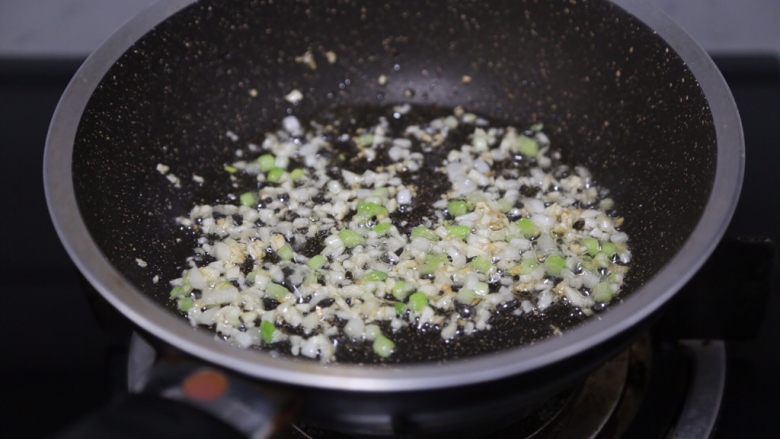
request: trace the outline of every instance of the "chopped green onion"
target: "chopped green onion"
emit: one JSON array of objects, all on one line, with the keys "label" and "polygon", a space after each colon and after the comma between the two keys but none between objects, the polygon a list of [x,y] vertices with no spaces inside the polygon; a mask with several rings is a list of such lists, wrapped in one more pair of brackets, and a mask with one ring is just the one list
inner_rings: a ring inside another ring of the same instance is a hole
[{"label": "chopped green onion", "polygon": [[602,246],[602,252],[604,252],[610,259],[615,255],[616,255],[618,250],[616,245],[614,243],[610,242],[603,242],[601,248]]},{"label": "chopped green onion", "polygon": [[371,134],[364,134],[353,138],[354,141],[357,146],[362,147],[373,144],[374,136]]},{"label": "chopped green onion", "polygon": [[378,335],[374,340],[372,345],[374,353],[381,357],[386,358],[390,356],[394,352],[395,348],[395,344],[393,341],[382,335]]},{"label": "chopped green onion", "polygon": [[452,216],[455,217],[461,216],[467,214],[472,208],[469,203],[463,200],[453,200],[448,203],[447,208],[448,213]]},{"label": "chopped green onion", "polygon": [[432,241],[439,241],[439,236],[435,232],[427,228],[419,226],[412,229],[411,236],[413,238],[423,238]]},{"label": "chopped green onion", "polygon": [[260,336],[263,343],[268,344],[273,343],[273,338],[276,328],[273,322],[266,320],[262,320],[260,328]]},{"label": "chopped green onion", "polygon": [[445,264],[448,260],[447,256],[443,254],[429,254],[424,257],[423,263],[419,270],[422,275],[427,275],[435,273],[441,266]]},{"label": "chopped green onion", "polygon": [[353,248],[364,243],[364,238],[356,232],[349,230],[341,230],[339,233],[339,237],[345,247],[349,248]]},{"label": "chopped green onion", "polygon": [[543,124],[541,123],[536,123],[530,126],[530,130],[537,132],[542,131],[543,127]]},{"label": "chopped green onion", "polygon": [[400,316],[401,315],[406,311],[407,307],[404,303],[401,303],[399,302],[394,304],[394,307],[396,314]]},{"label": "chopped green onion", "polygon": [[256,194],[253,192],[246,192],[240,195],[240,201],[241,205],[248,207],[253,207],[257,206],[258,199],[257,198]]},{"label": "chopped green onion", "polygon": [[509,273],[514,276],[520,276],[529,274],[538,267],[538,262],[533,259],[529,258],[527,259],[523,259],[520,264],[514,266],[510,268]]},{"label": "chopped green onion", "polygon": [[280,258],[281,259],[285,261],[289,261],[293,259],[294,255],[294,251],[293,250],[289,245],[285,244],[285,245],[279,248],[276,252],[277,254]]},{"label": "chopped green onion", "polygon": [[481,256],[477,256],[470,262],[470,266],[476,271],[481,273],[486,274],[490,271],[492,265],[490,260],[485,257]]},{"label": "chopped green onion", "polygon": [[474,289],[474,293],[479,296],[483,296],[489,293],[489,286],[487,283],[483,282],[477,282]]},{"label": "chopped green onion", "polygon": [[539,229],[530,219],[526,218],[522,218],[515,222],[518,229],[522,235],[526,238],[531,238],[539,235]]},{"label": "chopped green onion", "polygon": [[377,282],[386,280],[388,277],[387,273],[380,271],[373,271],[365,275],[362,279],[362,281],[367,282]]},{"label": "chopped green onion", "polygon": [[403,300],[414,290],[414,286],[407,282],[401,280],[397,280],[391,289],[391,293],[395,298],[399,300]]},{"label": "chopped green onion", "polygon": [[253,270],[253,271],[249,273],[246,277],[246,281],[250,284],[254,284],[256,280],[257,275],[263,272],[260,270]]},{"label": "chopped green onion", "polygon": [[545,258],[544,265],[546,273],[551,276],[559,276],[561,272],[565,266],[566,261],[562,256],[556,255],[552,255]]},{"label": "chopped green onion", "polygon": [[522,135],[518,137],[517,148],[517,152],[526,157],[536,157],[539,152],[539,147],[538,142],[534,139]]},{"label": "chopped green onion", "polygon": [[313,270],[317,270],[323,267],[328,261],[326,257],[322,255],[317,255],[313,257],[306,263],[308,267]]},{"label": "chopped green onion", "polygon": [[375,217],[379,218],[388,216],[388,212],[386,208],[376,203],[363,201],[358,203],[357,208],[357,215],[363,217],[370,218]]},{"label": "chopped green onion", "polygon": [[458,302],[469,305],[473,304],[478,298],[474,291],[465,288],[458,291],[456,298]]},{"label": "chopped green onion", "polygon": [[448,233],[448,237],[451,238],[465,240],[468,236],[471,230],[468,226],[460,225],[450,225],[446,227]]},{"label": "chopped green onion", "polygon": [[231,165],[225,165],[224,168],[224,170],[230,174],[233,174],[237,172],[238,170],[237,168]]},{"label": "chopped green onion", "polygon": [[291,181],[296,182],[302,180],[306,175],[305,170],[301,168],[297,168],[291,171],[289,176],[291,180]]},{"label": "chopped green onion", "polygon": [[593,258],[593,262],[599,267],[608,267],[611,261],[610,262],[611,258],[604,252],[600,252]]},{"label": "chopped green onion", "polygon": [[291,293],[287,288],[281,285],[274,283],[270,283],[266,288],[266,292],[269,297],[279,302],[283,302]]},{"label": "chopped green onion", "polygon": [[593,299],[597,302],[603,303],[608,302],[613,298],[615,293],[613,289],[612,285],[606,282],[599,282],[595,287],[593,291]]},{"label": "chopped green onion", "polygon": [[582,240],[582,244],[586,249],[588,254],[594,256],[598,253],[600,248],[598,240],[591,237],[589,237]]},{"label": "chopped green onion", "polygon": [[428,305],[428,301],[427,296],[421,292],[417,292],[409,296],[409,307],[413,312],[417,313],[421,313]]},{"label": "chopped green onion", "polygon": [[275,167],[268,171],[266,179],[269,183],[279,183],[282,179],[285,173],[284,169]]},{"label": "chopped green onion", "polygon": [[259,167],[260,171],[265,173],[271,171],[275,166],[275,157],[271,154],[262,154],[257,160]]},{"label": "chopped green onion", "polygon": [[172,288],[169,294],[170,298],[179,298],[183,297],[191,292],[192,288],[187,284],[182,284],[184,285],[179,285]]},{"label": "chopped green onion", "polygon": [[373,231],[378,235],[381,236],[386,234],[389,232],[392,225],[389,223],[379,223],[381,224],[377,224],[373,227]]},{"label": "chopped green onion", "polygon": [[194,300],[190,297],[182,297],[177,300],[177,307],[180,311],[184,312],[188,312],[194,305]]}]

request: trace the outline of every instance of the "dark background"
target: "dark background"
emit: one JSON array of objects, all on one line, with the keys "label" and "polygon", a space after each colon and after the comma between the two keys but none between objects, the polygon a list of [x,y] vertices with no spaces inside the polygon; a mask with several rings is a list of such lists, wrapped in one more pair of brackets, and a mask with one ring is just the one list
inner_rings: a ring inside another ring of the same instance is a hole
[{"label": "dark background", "polygon": [[[120,318],[97,321],[82,286],[80,277],[63,250],[49,221],[42,186],[42,156],[48,123],[60,94],[80,63],[80,59],[40,60],[0,59],[0,176],[0,198],[5,201],[0,227],[5,236],[0,247],[0,285],[2,308],[0,323],[5,330],[0,367],[0,375],[3,379],[0,437],[44,437],[59,430],[87,412],[106,403],[121,385],[122,367],[121,343],[127,327]],[[728,234],[732,238],[740,236],[769,237],[780,243],[780,197],[776,190],[780,182],[780,69],[777,58],[769,56],[715,57],[734,93],[744,124],[748,157],[743,195]],[[717,437],[780,437],[780,423],[776,412],[780,402],[780,351],[776,347],[780,338],[780,306],[777,291],[773,289],[766,307],[768,317],[761,323],[758,337],[753,340],[730,342],[727,385]],[[775,275],[780,269],[774,260]]]}]

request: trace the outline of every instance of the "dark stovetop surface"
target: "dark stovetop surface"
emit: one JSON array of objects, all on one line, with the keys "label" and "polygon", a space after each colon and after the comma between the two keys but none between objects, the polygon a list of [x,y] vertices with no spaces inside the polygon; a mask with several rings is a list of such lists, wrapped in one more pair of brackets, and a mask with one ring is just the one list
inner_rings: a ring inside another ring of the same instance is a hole
[{"label": "dark stovetop surface", "polygon": [[[0,314],[0,324],[11,331],[3,343],[0,370],[6,381],[2,390],[4,407],[0,416],[0,437],[39,437],[48,435],[109,400],[117,385],[117,375],[123,372],[115,333],[103,331],[92,315],[87,299],[83,295],[79,276],[62,248],[50,223],[43,194],[41,170],[44,141],[51,114],[63,89],[79,64],[79,60],[0,60],[0,145],[2,149],[0,199],[7,200],[1,222],[6,235],[0,248],[1,284],[4,313]],[[715,57],[734,93],[741,114],[746,137],[748,159],[744,189],[736,215],[728,232],[729,236],[764,236],[780,243],[780,199],[771,190],[780,184],[780,173],[776,169],[780,161],[780,63],[774,57]],[[780,298],[773,290],[759,337],[751,341],[730,342],[727,385],[717,437],[780,437],[780,422],[776,421],[776,408],[780,402],[780,351],[776,348],[780,333]],[[775,277],[780,270],[775,259]]]}]

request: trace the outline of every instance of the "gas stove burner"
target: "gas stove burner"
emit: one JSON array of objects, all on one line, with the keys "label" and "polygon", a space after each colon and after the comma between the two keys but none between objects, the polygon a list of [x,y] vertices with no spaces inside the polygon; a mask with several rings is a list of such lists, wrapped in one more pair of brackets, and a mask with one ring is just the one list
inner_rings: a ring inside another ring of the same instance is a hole
[{"label": "gas stove burner", "polygon": [[[721,341],[707,341],[693,340],[669,342],[656,342],[647,334],[643,334],[627,349],[592,372],[581,384],[539,404],[532,409],[519,408],[517,416],[503,424],[492,423],[469,429],[470,435],[490,439],[509,438],[560,439],[573,437],[584,438],[656,437],[673,438],[710,438],[715,427],[725,384],[726,363],[725,344]],[[137,392],[144,388],[148,372],[155,363],[157,354],[154,348],[138,335],[133,334],[128,359],[128,386],[130,391]],[[319,428],[302,421],[292,425],[279,437],[294,439],[330,439],[355,437]],[[404,435],[415,436],[414,431],[404,431]]]}]

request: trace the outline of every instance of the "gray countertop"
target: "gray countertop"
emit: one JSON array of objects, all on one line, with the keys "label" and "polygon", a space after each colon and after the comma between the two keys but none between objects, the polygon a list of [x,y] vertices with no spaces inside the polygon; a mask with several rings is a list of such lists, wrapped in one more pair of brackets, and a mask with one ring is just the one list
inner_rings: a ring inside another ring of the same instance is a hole
[{"label": "gray countertop", "polygon": [[[93,50],[116,29],[155,0],[1,0],[0,5],[0,57],[84,57]],[[649,0],[658,5],[710,52],[722,54],[757,53],[771,52],[780,55],[780,9],[780,0]]]}]

